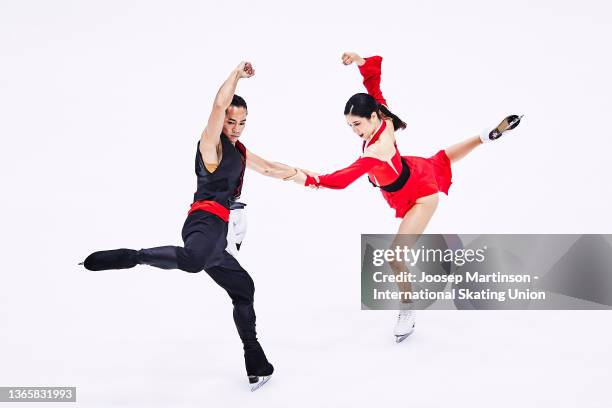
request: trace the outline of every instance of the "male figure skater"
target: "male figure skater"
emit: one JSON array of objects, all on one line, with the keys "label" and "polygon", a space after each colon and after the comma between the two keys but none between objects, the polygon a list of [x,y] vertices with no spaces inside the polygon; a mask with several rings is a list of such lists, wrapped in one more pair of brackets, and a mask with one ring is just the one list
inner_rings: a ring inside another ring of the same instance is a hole
[{"label": "male figure skater", "polygon": [[[245,166],[262,174],[279,179],[291,177],[297,172],[294,168],[278,163],[270,162],[248,151],[239,140],[244,129],[248,112],[245,100],[234,94],[239,80],[253,76],[255,72],[253,66],[247,62],[242,62],[230,74],[218,91],[206,126],[198,143],[195,164],[197,179],[197,191],[182,230],[183,247],[175,246],[164,246],[139,250],[121,249],[94,252],[86,258],[83,264],[89,270],[125,269],[143,264],[165,269],[178,269],[193,273],[205,270],[217,284],[227,291],[233,303],[233,317],[243,344],[246,369],[252,392],[268,381],[274,370],[257,339],[255,326],[254,297],[254,284],[249,274],[227,250],[235,246],[235,242],[227,241],[230,208],[241,207],[235,200],[240,196]],[[236,233],[229,233],[232,238]]]}]

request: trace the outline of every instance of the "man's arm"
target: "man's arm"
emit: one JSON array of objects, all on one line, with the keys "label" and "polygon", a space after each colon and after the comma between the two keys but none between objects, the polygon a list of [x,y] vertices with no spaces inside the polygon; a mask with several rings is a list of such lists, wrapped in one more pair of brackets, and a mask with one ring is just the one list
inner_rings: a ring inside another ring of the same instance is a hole
[{"label": "man's arm", "polygon": [[216,148],[220,141],[220,135],[222,130],[225,117],[225,112],[231,102],[237,86],[238,82],[241,78],[248,78],[254,75],[254,70],[251,64],[247,62],[241,62],[230,74],[218,91],[214,101],[212,110],[206,126],[201,135],[201,139],[200,147],[208,149],[212,147],[216,155]]},{"label": "man's arm", "polygon": [[297,170],[294,168],[278,162],[271,162],[253,153],[247,149],[246,162],[247,167],[263,175],[279,179],[284,179],[292,176],[296,174]]}]

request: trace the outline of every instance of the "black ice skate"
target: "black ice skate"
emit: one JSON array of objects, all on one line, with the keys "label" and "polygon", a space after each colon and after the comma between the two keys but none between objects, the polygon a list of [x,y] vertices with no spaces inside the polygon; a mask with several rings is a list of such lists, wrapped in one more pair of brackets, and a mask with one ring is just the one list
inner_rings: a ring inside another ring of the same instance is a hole
[{"label": "black ice skate", "polygon": [[138,260],[137,251],[129,249],[120,249],[101,251],[95,252],[89,255],[82,264],[88,270],[96,271],[114,269],[124,269],[131,268],[138,265]]},{"label": "black ice skate", "polygon": [[274,371],[274,366],[268,361],[264,352],[260,344],[256,341],[247,341],[244,346],[245,350],[244,356],[246,369],[251,391],[255,391],[268,382]]},{"label": "black ice skate", "polygon": [[486,129],[481,133],[480,137],[482,142],[484,143],[496,140],[504,134],[517,127],[524,115],[519,116],[517,115],[510,115],[503,119],[495,128],[491,129]]},{"label": "black ice skate", "polygon": [[248,376],[251,392],[255,391],[261,387],[267,382],[268,382],[271,377],[271,375],[266,375],[268,376]]}]

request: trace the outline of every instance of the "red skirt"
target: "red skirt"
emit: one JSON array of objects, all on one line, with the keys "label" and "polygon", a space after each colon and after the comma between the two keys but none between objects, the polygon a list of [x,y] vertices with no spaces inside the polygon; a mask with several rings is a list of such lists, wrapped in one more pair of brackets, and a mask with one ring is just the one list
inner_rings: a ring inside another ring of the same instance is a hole
[{"label": "red skirt", "polygon": [[401,156],[407,163],[410,170],[410,175],[405,185],[399,190],[395,192],[387,192],[381,189],[382,194],[385,199],[391,208],[395,209],[397,218],[403,218],[405,215],[415,203],[418,198],[430,195],[441,191],[448,195],[448,191],[452,182],[451,164],[449,159],[444,150],[441,150],[430,158],[425,158],[413,156]]}]

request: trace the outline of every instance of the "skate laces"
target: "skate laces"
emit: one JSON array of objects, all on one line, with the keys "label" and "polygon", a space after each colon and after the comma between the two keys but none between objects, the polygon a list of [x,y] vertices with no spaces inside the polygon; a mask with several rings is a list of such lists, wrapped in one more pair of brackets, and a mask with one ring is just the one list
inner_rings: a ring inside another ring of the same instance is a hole
[{"label": "skate laces", "polygon": [[398,316],[398,321],[406,320],[410,318],[412,315],[412,311],[408,310],[400,310]]}]

